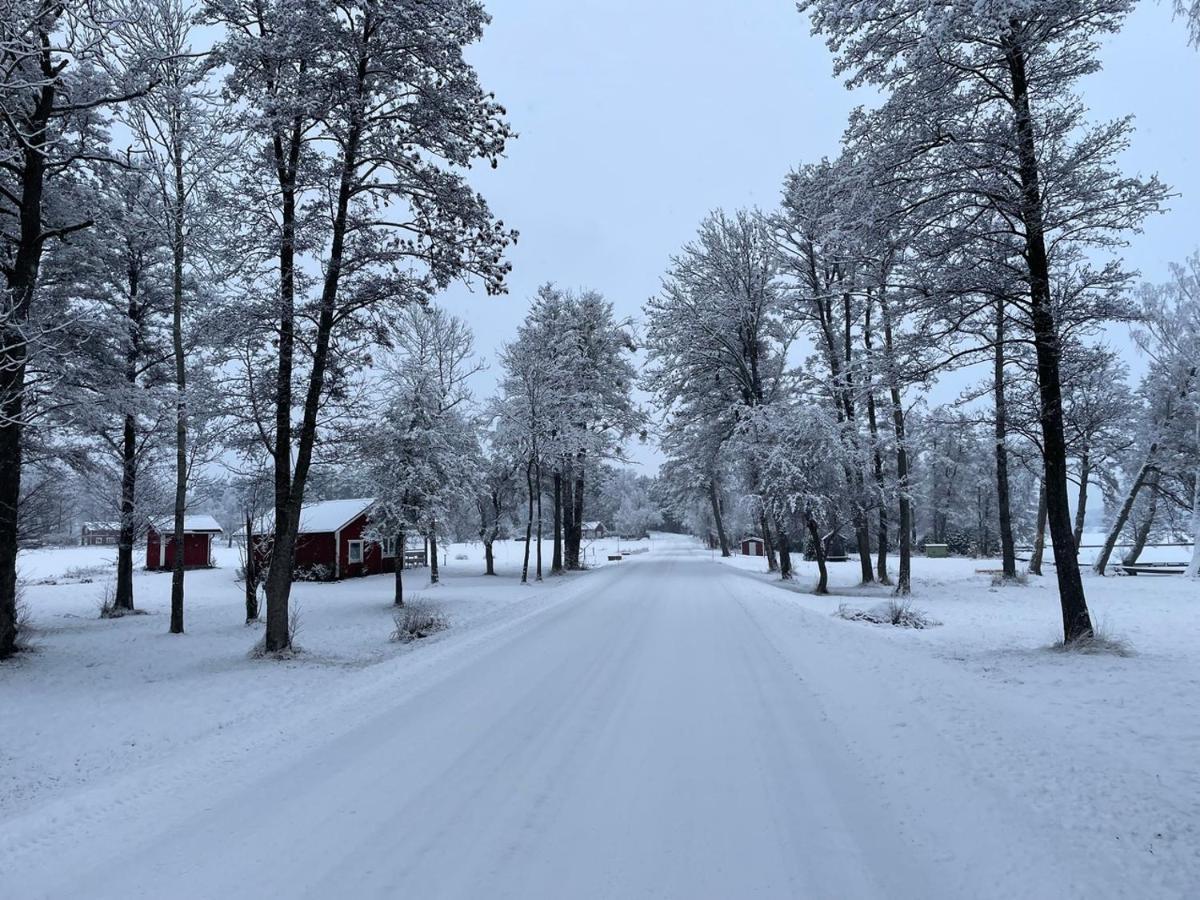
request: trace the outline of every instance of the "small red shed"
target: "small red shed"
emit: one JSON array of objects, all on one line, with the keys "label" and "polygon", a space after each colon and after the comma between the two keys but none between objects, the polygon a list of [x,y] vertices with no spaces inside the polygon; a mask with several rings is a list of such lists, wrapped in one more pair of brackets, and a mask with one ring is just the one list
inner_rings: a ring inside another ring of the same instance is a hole
[{"label": "small red shed", "polygon": [[760,557],[765,556],[765,544],[762,538],[755,536],[746,536],[741,541],[741,553],[745,556],[755,556]]},{"label": "small red shed", "polygon": [[[223,530],[212,515],[185,515],[184,520],[184,533],[183,556],[185,568],[204,568],[212,566],[212,543],[214,536],[221,534]],[[164,517],[150,522],[147,534],[147,552],[146,569],[151,570],[170,570],[174,568],[175,558],[174,517]]]},{"label": "small red shed", "polygon": [[[372,497],[307,503],[302,507],[295,554],[294,570],[297,577],[313,580],[339,580],[345,578],[394,572],[396,557],[395,538],[380,542],[370,538],[370,513],[376,502]],[[269,515],[258,518],[252,539],[260,565],[266,565],[269,559],[273,521]]]}]

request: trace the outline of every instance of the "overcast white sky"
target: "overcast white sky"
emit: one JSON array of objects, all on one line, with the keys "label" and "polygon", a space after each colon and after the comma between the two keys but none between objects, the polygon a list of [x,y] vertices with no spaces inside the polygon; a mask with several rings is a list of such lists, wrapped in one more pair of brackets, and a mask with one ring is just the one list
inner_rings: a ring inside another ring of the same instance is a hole
[{"label": "overcast white sky", "polygon": [[[490,0],[493,23],[471,54],[485,86],[505,104],[520,136],[497,171],[480,170],[474,180],[501,218],[521,232],[508,297],[491,298],[456,287],[443,298],[443,305],[472,323],[480,352],[493,361],[498,347],[513,336],[534,291],[543,281],[601,290],[624,316],[639,317],[642,303],[657,290],[669,256],[691,237],[700,219],[711,209],[776,205],[784,175],[796,165],[835,154],[848,110],[859,101],[831,76],[831,57],[790,0]],[[1126,257],[1150,281],[1164,278],[1167,265],[1200,245],[1200,54],[1187,46],[1184,24],[1171,20],[1168,3],[1144,2],[1104,52],[1105,70],[1088,81],[1084,92],[1096,119],[1136,115],[1137,135],[1125,161],[1127,172],[1157,173],[1180,194],[1168,214],[1150,222],[1144,234],[1135,237]],[[651,448],[633,448],[632,456],[654,468],[658,456]],[[492,392],[495,369],[475,386],[481,395]]]}]

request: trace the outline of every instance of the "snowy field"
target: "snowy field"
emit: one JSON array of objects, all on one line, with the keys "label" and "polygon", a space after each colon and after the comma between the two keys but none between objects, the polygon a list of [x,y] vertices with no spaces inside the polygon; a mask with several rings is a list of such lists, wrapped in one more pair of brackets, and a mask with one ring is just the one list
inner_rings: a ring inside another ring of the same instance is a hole
[{"label": "snowy field", "polygon": [[[689,539],[659,535],[623,563],[530,586],[518,585],[521,545],[499,547],[500,578],[481,577],[480,547],[452,546],[439,588],[410,572],[409,589],[442,603],[453,627],[436,637],[404,647],[389,642],[391,576],[296,587],[302,654],[284,663],[250,658],[260,626],[244,627],[234,554],[221,550],[221,568],[189,574],[188,635],[166,635],[169,575],[139,573],[135,589],[145,616],[103,622],[95,616],[102,582],[66,583],[65,571],[106,561],[101,550],[38,551],[22,558],[27,579],[61,581],[27,587],[40,649],[0,666],[0,895],[89,897],[335,896],[506,897],[1185,898],[1200,886],[1200,634],[1197,585],[1182,578],[1085,578],[1095,619],[1131,646],[1131,656],[1063,654],[1049,649],[1061,628],[1052,579],[992,589],[989,561],[914,559],[914,603],[943,625],[919,631],[845,621],[831,615],[842,603],[866,608],[887,598],[888,589],[855,587],[857,563],[831,564],[833,597],[814,597],[815,566],[799,561],[796,584],[782,586],[758,557],[721,560]],[[593,545],[598,562],[616,542]]]}]

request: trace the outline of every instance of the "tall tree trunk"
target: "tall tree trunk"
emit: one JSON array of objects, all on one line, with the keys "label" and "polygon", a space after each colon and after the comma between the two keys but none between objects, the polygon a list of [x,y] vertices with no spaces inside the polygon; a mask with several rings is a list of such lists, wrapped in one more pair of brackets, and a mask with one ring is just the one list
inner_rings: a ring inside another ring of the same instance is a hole
[{"label": "tall tree trunk", "polygon": [[572,565],[570,536],[572,535],[575,510],[574,495],[574,481],[573,468],[570,462],[566,462],[562,480],[562,507],[561,511],[563,538],[564,568],[568,570],[578,567],[577,561]]},{"label": "tall tree trunk", "polygon": [[1104,545],[1093,565],[1094,571],[1099,575],[1105,575],[1107,565],[1117,541],[1125,527],[1138,495],[1155,466],[1158,446],[1156,441],[1151,447],[1130,488],[1107,535]]},{"label": "tall tree trunk", "polygon": [[530,543],[532,538],[534,507],[534,492],[532,470],[533,463],[531,458],[526,467],[528,507],[527,512],[527,523],[525,531],[525,545],[524,550],[521,583],[528,584],[528,577],[530,550]]},{"label": "tall tree trunk", "polygon": [[[276,479],[276,522],[273,549],[267,580],[267,627],[263,645],[267,652],[277,652],[290,647],[289,608],[297,535],[307,479],[311,464],[334,324],[334,312],[341,278],[353,177],[357,167],[361,128],[356,125],[350,128],[346,139],[328,258],[324,278],[313,346],[313,357],[302,416],[294,471],[288,480],[286,467],[291,448],[291,366],[284,367],[281,341],[276,414],[277,431],[275,451]],[[281,253],[281,281],[285,286],[283,320],[294,321],[294,202],[295,166],[290,169],[291,194],[284,193],[285,212],[290,199],[293,214],[291,238],[285,232],[281,246],[291,251],[291,256]],[[298,157],[300,136],[293,132],[293,146]],[[366,78],[362,62],[359,73],[360,80]],[[283,504],[278,503],[282,487]]]},{"label": "tall tree trunk", "polygon": [[994,357],[994,418],[995,458],[999,529],[1002,559],[1002,578],[1013,581],[1017,576],[1015,544],[1012,525],[1007,446],[1006,354],[1006,316],[1005,301],[999,298],[996,302],[996,339]]},{"label": "tall tree trunk", "polygon": [[582,568],[581,550],[585,484],[583,459],[581,455],[577,462],[577,469],[572,490],[570,527],[566,529],[565,540],[565,565],[568,570],[578,570]]},{"label": "tall tree trunk", "polygon": [[429,546],[430,584],[439,584],[439,571],[436,521],[431,521],[428,538]]},{"label": "tall tree trunk", "polygon": [[1085,446],[1081,452],[1080,461],[1080,471],[1073,537],[1077,553],[1081,544],[1083,535],[1087,505],[1087,499],[1091,468],[1090,450]]},{"label": "tall tree trunk", "polygon": [[490,576],[495,576],[494,557],[494,542],[490,539],[484,539],[485,561],[485,575]]},{"label": "tall tree trunk", "polygon": [[1144,487],[1149,493],[1146,513],[1137,524],[1132,545],[1124,556],[1122,561],[1124,565],[1132,565],[1137,562],[1147,543],[1156,517],[1159,498],[1158,484],[1159,470],[1154,469],[1147,476]]},{"label": "tall tree trunk", "polygon": [[393,604],[397,607],[404,607],[403,573],[405,568],[406,534],[402,531],[397,538],[396,558],[394,576],[394,597]]},{"label": "tall tree trunk", "polygon": [[542,543],[542,490],[540,461],[535,466],[536,518],[536,581],[541,582],[543,578]]},{"label": "tall tree trunk", "polygon": [[896,465],[899,521],[898,528],[899,552],[900,556],[895,593],[902,596],[911,594],[911,553],[914,540],[914,529],[910,485],[911,472],[906,443],[906,426],[899,381],[896,371],[893,325],[886,293],[881,293],[880,300],[887,357],[887,374],[892,413],[892,421],[896,444]]},{"label": "tall tree trunk", "polygon": [[[868,386],[867,397],[868,425],[872,448],[873,477],[877,499],[878,509],[876,576],[879,583],[885,585],[891,584],[887,568],[887,560],[889,537],[888,508],[885,498],[886,490],[883,459],[879,447],[879,433],[875,395],[869,374],[864,383]],[[869,360],[874,364],[872,313],[874,306],[869,292],[864,310],[863,339]]]},{"label": "tall tree trunk", "polygon": [[562,524],[562,475],[561,471],[555,471],[553,479],[553,551],[551,569],[551,574],[560,574],[563,569]]},{"label": "tall tree trunk", "polygon": [[[852,295],[845,291],[842,298],[842,314],[841,337],[836,336],[832,299],[818,305],[819,321],[832,383],[835,387],[832,399],[838,422],[846,425],[847,443],[847,449],[857,456],[859,448],[852,375],[850,368],[852,360]],[[852,485],[851,516],[861,568],[862,584],[874,583],[870,544],[870,528],[864,507],[865,480],[860,466],[848,465],[844,467],[847,484]]]},{"label": "tall tree trunk", "polygon": [[1015,29],[1002,38],[1013,90],[1019,173],[1022,189],[1021,217],[1025,230],[1025,253],[1030,281],[1031,317],[1036,351],[1041,425],[1045,463],[1045,481],[1048,525],[1054,550],[1065,641],[1072,642],[1092,635],[1092,625],[1075,551],[1068,493],[1066,447],[1063,417],[1060,368],[1061,346],[1052,306],[1049,265],[1045,239],[1044,212],[1035,142],[1035,132],[1027,81],[1025,49],[1018,43]]},{"label": "tall tree trunk", "polygon": [[253,537],[253,514],[252,510],[246,510],[244,515],[245,541],[244,581],[245,585],[245,623],[249,624],[257,620],[259,616],[258,594],[259,574]]},{"label": "tall tree trunk", "polygon": [[792,579],[793,571],[790,552],[790,543],[786,527],[778,517],[775,520],[778,536],[780,573],[782,580],[788,581]]},{"label": "tall tree trunk", "polygon": [[[18,241],[12,252],[12,265],[5,270],[7,294],[0,309],[0,660],[15,652],[18,644],[17,575],[20,488],[23,457],[24,405],[28,356],[26,325],[32,311],[43,246],[43,198],[47,163],[42,151],[48,140],[48,124],[54,112],[58,73],[48,53],[39,58],[43,76],[47,76],[28,119],[19,166],[20,193],[17,208]],[[57,28],[58,14],[52,14],[49,22],[38,21],[39,32],[44,44],[49,46],[51,33]]]},{"label": "tall tree trunk", "polygon": [[878,445],[878,432],[875,401],[873,396],[869,396],[868,401],[869,425],[873,446],[873,473],[878,500],[877,552],[876,561],[876,578],[880,585],[891,585],[887,564],[889,541],[889,526],[883,458]]},{"label": "tall tree trunk", "polygon": [[731,556],[729,542],[724,525],[717,483],[715,477],[709,481],[709,497],[723,559]]},{"label": "tall tree trunk", "polygon": [[874,571],[871,557],[870,528],[865,510],[858,506],[852,515],[855,533],[858,556],[860,563],[862,585],[874,583]]},{"label": "tall tree trunk", "polygon": [[775,572],[779,570],[778,561],[776,554],[775,545],[766,515],[764,511],[760,511],[759,520],[763,541],[768,563],[768,572]]},{"label": "tall tree trunk", "polygon": [[[0,336],[0,456],[0,660],[16,652],[18,639],[17,572],[20,486],[23,449],[23,418],[27,348],[22,327],[23,317],[14,316],[4,324]],[[27,308],[28,302],[18,299],[23,289],[9,278],[9,294],[14,306]],[[28,291],[32,295],[32,282]]]},{"label": "tall tree trunk", "polygon": [[183,339],[183,286],[185,253],[184,240],[184,222],[186,194],[184,184],[181,111],[177,108],[172,111],[172,157],[174,180],[172,216],[172,294],[173,302],[172,339],[175,373],[176,401],[176,460],[173,533],[175,555],[172,575],[170,633],[180,634],[184,631],[185,521],[188,472],[187,459],[188,411],[186,388],[186,360]]},{"label": "tall tree trunk", "polygon": [[[115,611],[121,613],[134,611],[133,572],[133,550],[136,533],[135,509],[137,469],[137,421],[133,410],[128,410],[124,417],[121,452],[122,470],[120,509],[120,531],[118,543],[116,586],[113,604]],[[128,328],[124,375],[127,390],[131,399],[136,390],[142,351],[140,285],[140,270],[132,261],[128,269],[128,282],[129,300],[126,311]]]},{"label": "tall tree trunk", "polygon": [[806,515],[806,523],[819,573],[819,580],[814,593],[821,595],[828,594],[828,574],[824,542],[821,537],[817,523],[811,517]]},{"label": "tall tree trunk", "polygon": [[1044,479],[1040,484],[1038,506],[1035,530],[1035,540],[1030,559],[1029,572],[1034,575],[1042,576],[1042,568],[1044,556],[1047,514],[1047,505]]},{"label": "tall tree trunk", "polygon": [[113,605],[114,611],[121,613],[131,612],[135,610],[133,587],[133,550],[136,537],[135,498],[137,466],[136,461],[136,419],[132,413],[125,413],[122,441],[122,468],[120,514],[120,529],[118,543],[116,584]]}]

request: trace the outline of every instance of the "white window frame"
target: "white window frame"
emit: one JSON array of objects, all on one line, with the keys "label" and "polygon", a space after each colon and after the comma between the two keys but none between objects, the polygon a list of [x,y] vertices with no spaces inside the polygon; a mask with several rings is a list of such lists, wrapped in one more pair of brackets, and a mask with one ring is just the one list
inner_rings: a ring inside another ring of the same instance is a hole
[{"label": "white window frame", "polygon": [[384,538],[381,544],[383,558],[395,558],[396,554],[396,539],[394,536]]},{"label": "white window frame", "polygon": [[[347,560],[348,564],[362,564],[365,560],[365,542],[362,540],[348,540],[348,547]],[[357,548],[357,558],[354,556]]]}]

